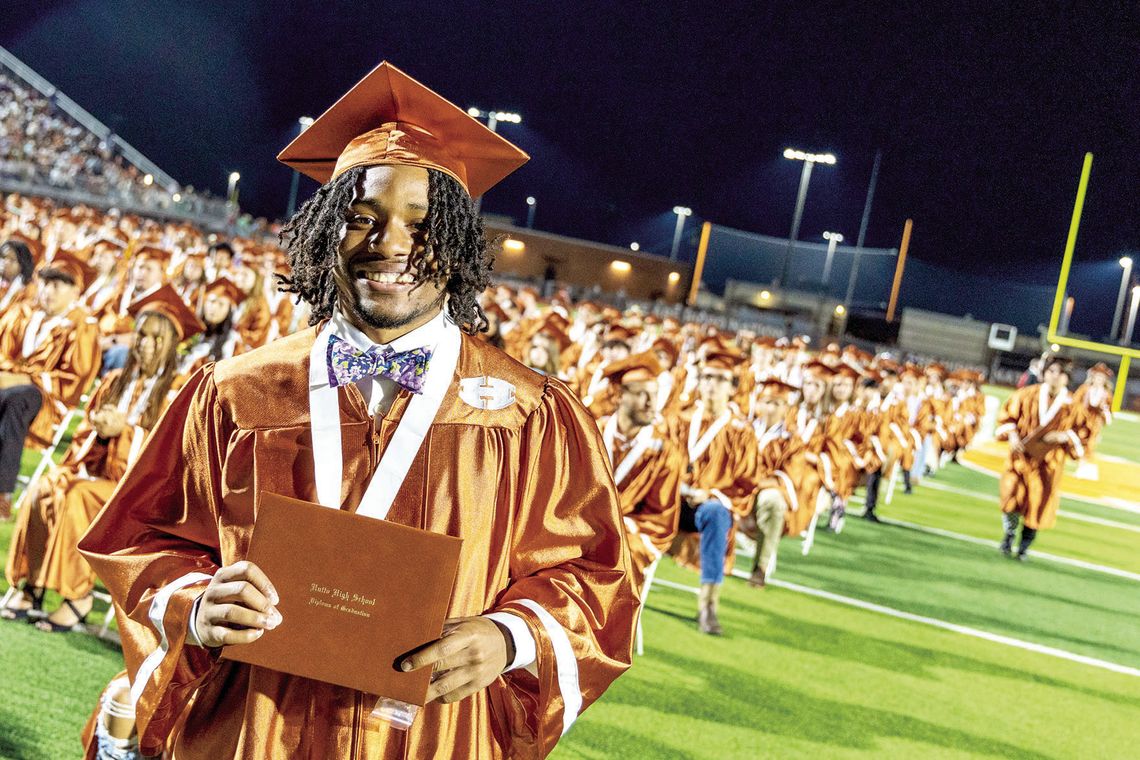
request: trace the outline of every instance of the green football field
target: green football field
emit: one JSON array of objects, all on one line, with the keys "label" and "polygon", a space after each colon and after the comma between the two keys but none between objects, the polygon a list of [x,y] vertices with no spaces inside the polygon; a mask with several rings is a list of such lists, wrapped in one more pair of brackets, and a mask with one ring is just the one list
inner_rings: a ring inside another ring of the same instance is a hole
[{"label": "green football field", "polygon": [[[1006,560],[995,549],[1000,530],[994,477],[952,464],[908,496],[900,492],[880,511],[890,524],[873,525],[851,517],[840,535],[820,531],[810,556],[801,556],[799,540],[784,539],[774,584],[759,592],[730,577],[722,594],[723,637],[700,636],[695,627],[697,575],[664,559],[644,612],[645,654],[569,731],[554,754],[555,758],[943,758],[1136,758],[1140,729],[1140,513],[1064,498],[1057,528],[1041,534],[1029,563]],[[0,622],[0,663],[5,697],[0,702],[0,757],[61,758],[77,756],[79,732],[101,689],[122,664],[117,648],[88,635],[44,635],[26,625]],[[1140,462],[1140,421],[1124,416],[1106,430],[1101,452]],[[0,525],[0,546],[7,546],[12,525]]]}]

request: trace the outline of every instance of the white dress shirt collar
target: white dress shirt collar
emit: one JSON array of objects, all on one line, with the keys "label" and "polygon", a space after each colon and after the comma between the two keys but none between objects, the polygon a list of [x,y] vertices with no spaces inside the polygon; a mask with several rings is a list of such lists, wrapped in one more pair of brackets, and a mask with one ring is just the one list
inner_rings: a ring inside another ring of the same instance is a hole
[{"label": "white dress shirt collar", "polygon": [[[387,344],[378,344],[373,341],[362,331],[348,320],[338,309],[333,313],[331,320],[334,333],[350,343],[359,350],[364,351],[376,346],[399,353],[422,347],[433,348],[438,344],[447,320],[446,309],[441,309],[439,313],[428,322],[400,336]],[[325,365],[310,367],[310,387],[318,387],[328,384],[328,371]]]}]

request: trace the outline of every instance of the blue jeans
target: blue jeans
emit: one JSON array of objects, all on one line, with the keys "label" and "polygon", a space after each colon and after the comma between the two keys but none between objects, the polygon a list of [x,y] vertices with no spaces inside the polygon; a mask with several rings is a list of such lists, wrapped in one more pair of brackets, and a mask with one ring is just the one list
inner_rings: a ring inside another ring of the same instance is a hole
[{"label": "blue jeans", "polygon": [[695,514],[695,520],[700,536],[701,584],[712,583],[718,584],[723,582],[725,561],[729,532],[733,525],[733,514],[717,500],[710,500],[699,505]]},{"label": "blue jeans", "polygon": [[113,345],[103,352],[101,368],[99,374],[101,377],[113,369],[123,369],[130,352],[130,347],[123,345]]}]

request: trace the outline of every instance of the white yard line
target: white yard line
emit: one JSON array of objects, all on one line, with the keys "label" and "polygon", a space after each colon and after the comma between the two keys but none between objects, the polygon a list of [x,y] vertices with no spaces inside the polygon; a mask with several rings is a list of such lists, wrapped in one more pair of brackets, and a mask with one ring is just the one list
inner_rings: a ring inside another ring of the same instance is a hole
[{"label": "white yard line", "polygon": [[[915,614],[851,597],[776,579],[769,579],[766,584],[779,588],[902,619],[1017,648],[1079,663],[1134,677],[1140,677],[1140,669],[1014,638],[948,622],[943,620]],[[658,578],[653,581],[653,585],[658,585],[695,594],[699,594],[699,589]],[[749,575],[740,570],[733,570],[733,576],[746,579]]]},{"label": "white yard line", "polygon": [[[1140,514],[1140,503],[1132,502],[1121,499],[1111,498],[1100,498],[1085,496],[1079,496],[1062,491],[1062,498],[1125,511]],[[962,466],[995,479],[1000,478],[1000,474],[968,461],[963,456],[958,463]]]},{"label": "white yard line", "polygon": [[[1057,515],[1070,519],[1140,533],[1140,525],[1129,524],[1097,517],[1067,510],[1059,510]],[[996,501],[997,494],[986,494],[940,483],[925,479],[920,486],[968,497],[992,503]]]},{"label": "white yard line", "polygon": [[[1133,581],[1140,582],[1140,574],[1135,573],[1116,568],[1034,550],[1031,555],[1035,559],[1040,559],[1124,578]],[[999,547],[999,542],[950,531],[886,517],[880,517],[881,522],[892,525],[957,540],[995,548]]]}]

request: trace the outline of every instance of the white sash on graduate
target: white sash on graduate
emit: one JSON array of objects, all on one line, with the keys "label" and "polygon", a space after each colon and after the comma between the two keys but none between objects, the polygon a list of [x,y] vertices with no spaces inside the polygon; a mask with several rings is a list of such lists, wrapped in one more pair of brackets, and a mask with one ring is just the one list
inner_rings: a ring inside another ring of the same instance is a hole
[{"label": "white sash on graduate", "polygon": [[[422,393],[413,395],[403,414],[374,474],[367,487],[356,514],[381,519],[385,518],[412,464],[452,382],[459,357],[461,341],[459,328],[449,319],[445,319],[444,328],[428,365]],[[325,385],[310,389],[309,398],[315,481],[318,501],[322,506],[340,509],[343,474],[339,401],[338,388]],[[310,354],[310,367],[326,366],[328,341],[334,330],[330,319],[318,334]]]},{"label": "white sash on graduate", "polygon": [[609,418],[603,433],[603,437],[611,463],[614,467],[614,479],[615,485],[620,485],[653,442],[652,436],[653,430],[652,425],[647,425],[641,428],[634,438],[632,447],[620,463],[614,462],[615,444],[615,438],[617,431],[617,417],[616,413]]},{"label": "white sash on graduate", "polygon": [[699,403],[690,423],[688,442],[688,450],[690,462],[695,462],[703,455],[714,438],[730,421],[732,414],[731,409],[726,409],[710,426],[703,436],[698,437],[703,416],[703,405]]}]

